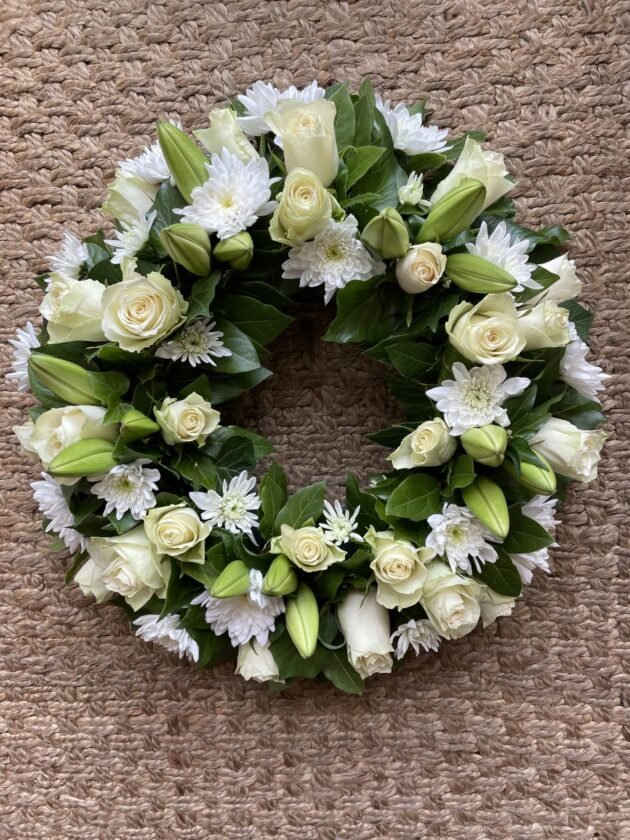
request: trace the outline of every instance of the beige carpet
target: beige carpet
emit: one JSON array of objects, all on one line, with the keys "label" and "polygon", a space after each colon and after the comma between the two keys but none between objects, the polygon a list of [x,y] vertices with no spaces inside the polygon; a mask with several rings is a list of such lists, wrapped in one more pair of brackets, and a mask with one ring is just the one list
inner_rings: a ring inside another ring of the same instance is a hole
[{"label": "beige carpet", "polygon": [[[628,4],[620,0],[467,0],[452,2],[348,2],[231,0],[225,4],[182,0],[5,0],[0,13],[0,327],[3,339],[36,313],[40,294],[32,281],[68,224],[85,236],[99,224],[97,209],[117,160],[140,149],[157,117],[180,115],[187,126],[201,124],[210,105],[263,76],[281,84],[372,76],[378,88],[397,99],[428,94],[442,126],[488,129],[492,145],[506,152],[519,182],[519,217],[528,224],[560,222],[575,232],[571,250],[586,281],[585,298],[595,315],[593,344],[606,369],[615,373],[606,396],[610,436],[598,484],[574,490],[565,509],[551,578],[538,577],[511,619],[410,663],[393,677],[373,679],[363,699],[341,696],[329,687],[303,684],[278,697],[233,677],[229,667],[201,674],[134,638],[118,610],[94,605],[63,584],[65,558],[48,552],[27,484],[37,473],[20,454],[8,428],[24,415],[24,399],[3,384],[4,436],[2,440],[0,596],[0,839],[7,840],[202,838],[338,840],[441,838],[445,840],[629,840],[630,830],[628,725],[630,628],[628,547],[630,389],[627,197],[630,183],[623,184],[624,120],[628,113]],[[348,466],[364,472],[380,464],[375,450],[364,446],[360,435],[383,425],[394,411],[374,368],[353,351],[318,345],[318,318],[301,323],[276,349],[277,378],[234,410],[273,438],[295,484],[326,476],[338,487]]]}]

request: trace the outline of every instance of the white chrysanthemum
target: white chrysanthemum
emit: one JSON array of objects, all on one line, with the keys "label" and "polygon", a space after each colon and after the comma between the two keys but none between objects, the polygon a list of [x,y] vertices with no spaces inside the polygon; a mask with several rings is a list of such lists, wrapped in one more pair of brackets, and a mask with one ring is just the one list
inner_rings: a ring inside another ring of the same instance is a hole
[{"label": "white chrysanthemum", "polygon": [[127,175],[135,176],[152,184],[160,184],[171,177],[170,171],[168,167],[158,141],[145,148],[141,154],[133,158],[122,161],[119,165],[119,170]]},{"label": "white chrysanthemum", "polygon": [[49,521],[45,531],[57,533],[67,547],[71,552],[82,551],[86,549],[88,540],[74,528],[74,517],[63,494],[61,486],[48,473],[42,473],[43,480],[31,482],[34,498],[42,515]]},{"label": "white chrysanthemum", "polygon": [[[553,535],[558,522],[555,516],[555,506],[559,500],[541,495],[536,495],[521,507],[524,515],[534,520]],[[530,584],[535,569],[540,569],[546,573],[550,573],[549,561],[549,549],[546,547],[533,552],[510,554],[511,558],[518,570],[523,583]]]},{"label": "white chrysanthemum", "polygon": [[19,391],[28,391],[30,386],[29,384],[28,363],[32,349],[39,347],[40,343],[36,335],[32,324],[29,320],[24,327],[16,329],[16,338],[8,339],[13,348],[13,357],[11,365],[12,370],[6,375],[6,379],[16,382]]},{"label": "white chrysanthemum", "polygon": [[423,175],[413,172],[409,174],[407,183],[402,186],[398,189],[398,198],[400,203],[410,205],[426,208],[430,207],[430,202],[423,199],[423,193],[424,189],[423,182]]},{"label": "white chrysanthemum", "polygon": [[184,628],[180,627],[180,620],[178,614],[168,614],[162,618],[156,614],[147,614],[134,619],[133,623],[138,627],[135,635],[147,642],[154,642],[173,652],[178,653],[180,660],[185,656],[190,660],[196,662],[199,658],[199,645]]},{"label": "white chrysanthemum", "polygon": [[463,363],[455,362],[452,368],[454,379],[444,381],[438,386],[427,391],[427,396],[436,402],[437,408],[444,416],[445,421],[451,430],[451,435],[459,436],[469,429],[495,423],[504,426],[509,426],[509,417],[502,405],[507,398],[522,393],[530,383],[529,379],[522,377],[507,378],[507,373],[502,365],[488,365],[473,367],[468,370]]},{"label": "white chrysanthemum", "polygon": [[81,268],[83,264],[88,258],[88,250],[85,244],[69,231],[65,231],[63,237],[61,246],[57,252],[49,257],[49,266],[52,272],[60,274],[66,279],[75,280],[79,278]]},{"label": "white chrysanthemum", "polygon": [[343,508],[339,500],[335,500],[334,505],[326,500],[324,503],[324,510],[323,515],[325,522],[321,523],[321,530],[324,532],[326,541],[335,545],[339,546],[351,540],[362,541],[362,537],[355,530],[358,516],[360,512],[360,507],[358,506],[353,513]]},{"label": "white chrysanthemum", "polygon": [[565,349],[564,355],[560,363],[560,375],[563,381],[572,387],[582,396],[593,401],[601,402],[597,394],[605,388],[604,382],[609,378],[609,374],[605,373],[602,368],[589,362],[586,358],[589,352],[589,346],[581,340],[577,334],[574,324],[570,322],[569,329],[571,340]]},{"label": "white chrysanthemum", "polygon": [[224,598],[214,598],[207,590],[193,600],[192,604],[203,606],[206,610],[206,621],[217,636],[227,632],[234,647],[245,644],[253,638],[261,645],[266,645],[270,633],[275,629],[275,618],[284,612],[285,606],[282,598],[262,595],[263,575],[253,568],[250,572],[250,588],[247,595]]},{"label": "white chrysanthemum", "polygon": [[402,659],[407,653],[411,645],[416,655],[419,655],[421,646],[425,652],[433,651],[437,652],[441,638],[429,620],[412,620],[406,623],[399,625],[397,629],[391,636],[390,641],[392,645],[396,639],[398,639],[396,647],[395,655],[398,660]]},{"label": "white chrysanthemum", "polygon": [[90,487],[93,494],[107,503],[104,512],[105,517],[115,510],[115,518],[120,520],[128,510],[137,521],[143,519],[146,514],[147,510],[155,506],[156,500],[154,492],[158,489],[160,474],[157,469],[148,469],[144,466],[151,461],[147,459],[139,459],[131,463],[114,466],[105,476],[90,479],[97,482]]},{"label": "white chrysanthemum", "polygon": [[528,262],[527,252],[530,242],[526,239],[519,240],[511,237],[504,222],[500,222],[489,236],[486,221],[481,223],[475,242],[465,244],[469,253],[479,256],[508,272],[518,282],[512,291],[519,292],[525,288],[540,289],[541,285],[530,276],[537,266]]},{"label": "white chrysanthemum", "polygon": [[448,131],[440,129],[435,126],[424,126],[422,114],[411,114],[406,106],[399,104],[392,108],[389,101],[383,99],[377,94],[376,99],[376,106],[383,115],[392,137],[394,147],[407,155],[435,152],[441,152],[446,148]]},{"label": "white chrysanthemum", "polygon": [[325,303],[330,302],[335,292],[354,280],[366,280],[385,271],[384,263],[373,259],[369,251],[357,237],[358,223],[354,216],[350,215],[340,222],[329,219],[320,233],[312,240],[296,246],[289,251],[288,259],[283,263],[283,277],[287,279],[300,279],[300,287],[325,285]]},{"label": "white chrysanthemum", "polygon": [[253,540],[253,528],[258,527],[258,516],[254,512],[259,510],[261,502],[259,496],[251,491],[255,489],[256,481],[255,477],[250,477],[246,471],[242,471],[239,475],[228,482],[223,480],[221,494],[213,490],[208,492],[193,492],[189,494],[192,500],[202,512],[201,518],[209,522],[212,526],[222,527],[233,533],[245,533]]},{"label": "white chrysanthemum", "polygon": [[153,224],[157,215],[155,211],[150,213],[145,217],[140,217],[131,225],[121,222],[121,230],[116,231],[114,239],[105,240],[106,243],[113,248],[114,252],[111,258],[113,264],[122,264],[125,258],[133,258],[141,251],[147,241]]},{"label": "white chrysanthemum", "polygon": [[258,80],[252,87],[247,89],[246,93],[238,96],[238,100],[245,109],[245,115],[238,118],[238,122],[243,131],[249,135],[256,136],[269,132],[270,128],[265,119],[265,115],[276,110],[278,102],[282,100],[296,100],[307,104],[324,97],[325,93],[324,89],[318,86],[316,80],[300,91],[293,85],[282,91],[267,83]]},{"label": "white chrysanthemum", "polygon": [[184,328],[172,339],[164,343],[156,350],[155,355],[159,357],[187,363],[194,367],[199,364],[209,364],[216,366],[215,358],[227,357],[233,354],[222,342],[223,332],[214,329],[216,322],[207,317],[195,321]]},{"label": "white chrysanthemum", "polygon": [[192,204],[174,213],[182,216],[184,221],[201,225],[206,231],[217,234],[219,239],[226,239],[254,225],[259,217],[268,215],[275,209],[277,202],[271,200],[271,185],[280,179],[269,177],[269,167],[265,158],[257,157],[244,162],[224,148],[220,155],[213,154],[207,167],[209,178],[203,185],[194,188],[191,194]]},{"label": "white chrysanthemum", "polygon": [[486,529],[467,508],[446,503],[441,514],[429,516],[428,521],[431,530],[426,540],[426,546],[435,549],[438,555],[445,557],[453,572],[460,570],[471,575],[474,567],[479,572],[483,564],[497,562],[497,552],[487,541],[498,542],[497,538]]}]

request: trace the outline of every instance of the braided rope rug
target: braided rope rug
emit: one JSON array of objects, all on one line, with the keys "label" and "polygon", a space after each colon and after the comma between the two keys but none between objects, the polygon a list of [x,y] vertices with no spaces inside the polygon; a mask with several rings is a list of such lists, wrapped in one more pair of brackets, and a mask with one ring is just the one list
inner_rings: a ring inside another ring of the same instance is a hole
[{"label": "braided rope rug", "polygon": [[[397,99],[429,95],[439,124],[455,129],[485,128],[519,180],[518,209],[524,224],[560,223],[576,234],[570,249],[585,280],[585,299],[595,314],[593,348],[607,370],[615,373],[605,398],[610,436],[597,485],[573,488],[563,514],[551,577],[538,576],[511,618],[409,663],[393,677],[372,679],[364,698],[342,696],[329,687],[301,685],[280,696],[233,678],[229,667],[202,674],[133,637],[121,611],[95,606],[63,583],[64,558],[48,552],[27,484],[37,473],[19,453],[9,428],[23,416],[24,400],[10,386],[0,386],[6,422],[2,435],[0,595],[0,840],[79,838],[192,838],[343,840],[386,838],[621,840],[630,838],[628,751],[628,574],[628,449],[630,366],[627,229],[623,221],[629,186],[623,184],[623,90],[630,64],[623,27],[630,13],[624,0],[457,0],[453,2],[350,2],[233,0],[227,4],[176,0],[5,0],[0,13],[0,329],[4,340],[27,318],[36,318],[40,294],[32,281],[68,224],[85,236],[99,224],[98,208],[116,161],[140,150],[158,116],[181,116],[187,128],[203,123],[209,106],[261,77],[281,84],[372,76],[377,88]],[[353,350],[320,344],[321,317],[308,314],[276,348],[276,377],[234,408],[234,419],[270,435],[296,486],[322,477],[339,487],[347,467],[365,473],[379,466],[381,456],[360,437],[397,416],[376,369]]]}]

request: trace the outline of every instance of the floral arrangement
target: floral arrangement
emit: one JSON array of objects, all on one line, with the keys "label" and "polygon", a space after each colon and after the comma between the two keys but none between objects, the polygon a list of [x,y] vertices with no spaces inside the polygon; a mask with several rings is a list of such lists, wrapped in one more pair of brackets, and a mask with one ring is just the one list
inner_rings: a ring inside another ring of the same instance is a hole
[{"label": "floral arrangement", "polygon": [[[424,103],[391,106],[365,81],[354,95],[345,84],[280,91],[262,81],[209,116],[209,126],[188,137],[176,123],[159,122],[157,141],[137,157],[121,163],[102,210],[116,226],[81,241],[69,232],[41,277],[43,327],[17,330],[13,379],[38,400],[26,423],[14,429],[24,450],[40,460],[44,473],[32,486],[47,529],[74,555],[67,576],[99,602],[112,601],[126,608],[139,635],[206,667],[233,658],[240,676],[281,686],[296,678],[325,677],[341,690],[359,693],[367,676],[387,672],[410,651],[435,651],[443,639],[455,639],[508,613],[535,570],[549,571],[548,550],[554,541],[556,505],[568,480],[592,481],[605,435],[598,397],[605,375],[586,359],[590,316],[574,299],[581,289],[573,262],[562,252],[569,235],[559,226],[530,231],[514,221],[513,185],[500,154],[483,149],[479,132],[457,137],[429,124]],[[337,310],[323,340],[359,344],[383,371],[406,419],[369,437],[386,448],[391,470],[373,477],[365,489],[349,474],[345,503],[327,498],[324,482],[288,494],[286,474],[275,461],[254,472],[273,446],[253,431],[221,423],[224,404],[268,378],[268,345],[284,331],[302,301],[321,296]]]}]

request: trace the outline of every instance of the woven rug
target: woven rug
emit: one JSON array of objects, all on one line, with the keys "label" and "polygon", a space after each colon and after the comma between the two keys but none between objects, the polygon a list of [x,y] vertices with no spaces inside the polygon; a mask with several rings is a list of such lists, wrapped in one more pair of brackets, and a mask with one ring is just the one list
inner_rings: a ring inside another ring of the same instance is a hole
[{"label": "woven rug", "polygon": [[[630,367],[629,239],[624,217],[630,183],[623,183],[624,125],[627,109],[629,5],[621,0],[500,0],[323,2],[319,0],[192,2],[185,0],[5,0],[0,13],[0,331],[4,340],[26,319],[37,319],[40,294],[32,280],[58,242],[65,224],[84,236],[97,227],[104,186],[119,159],[140,151],[158,117],[180,116],[187,128],[203,123],[209,107],[261,77],[282,84],[372,77],[377,88],[395,100],[429,95],[440,126],[488,129],[491,146],[504,151],[517,178],[519,217],[527,225],[561,223],[575,233],[570,249],[586,282],[584,298],[595,314],[593,348],[606,369],[614,373],[605,398],[610,434],[598,483],[573,489],[564,508],[551,577],[537,576],[511,618],[405,665],[394,676],[371,679],[364,698],[344,697],[328,687],[301,684],[280,695],[233,677],[230,666],[200,674],[163,651],[135,639],[121,611],[96,606],[62,583],[67,558],[48,551],[28,485],[38,472],[19,452],[9,430],[24,414],[24,400],[8,385],[0,386],[5,420],[2,437],[0,595],[0,840],[275,838],[346,840],[441,838],[445,840],[627,840],[630,836],[628,723],[630,628],[628,569],[628,450]],[[321,344],[322,316],[309,312],[276,346],[272,365],[279,375],[233,408],[234,418],[271,436],[294,486],[323,477],[339,489],[349,467],[363,475],[381,465],[381,455],[361,438],[397,416],[376,368],[356,351]]]}]

